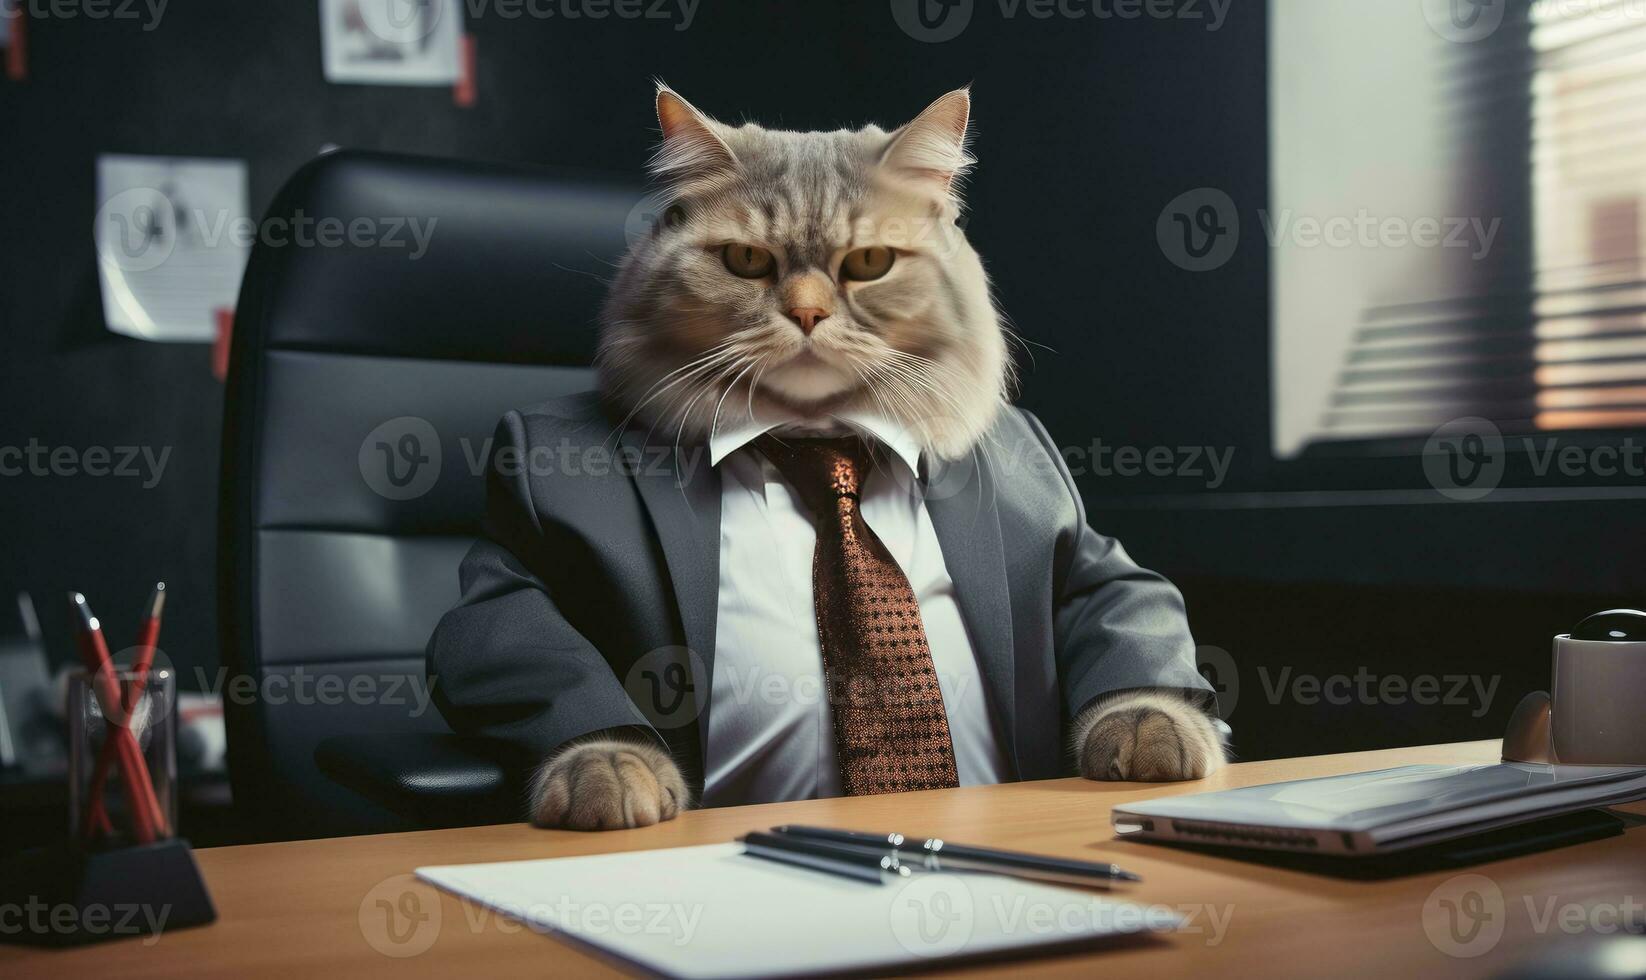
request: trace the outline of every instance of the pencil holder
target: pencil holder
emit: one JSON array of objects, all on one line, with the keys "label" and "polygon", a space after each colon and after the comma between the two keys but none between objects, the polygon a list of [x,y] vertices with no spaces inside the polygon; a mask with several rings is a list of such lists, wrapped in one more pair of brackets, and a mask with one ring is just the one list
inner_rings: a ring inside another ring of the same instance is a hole
[{"label": "pencil holder", "polygon": [[20,928],[0,929],[0,943],[60,946],[106,941],[206,924],[215,920],[215,910],[187,841],[176,836],[175,733],[175,680],[170,670],[81,672],[72,675],[67,700],[71,741],[70,838],[0,860],[0,908],[47,909],[51,915],[24,917]]},{"label": "pencil holder", "polygon": [[91,850],[164,841],[176,833],[175,676],[167,669],[144,671],[77,671],[71,676],[67,703],[71,745],[69,830],[74,840]]}]

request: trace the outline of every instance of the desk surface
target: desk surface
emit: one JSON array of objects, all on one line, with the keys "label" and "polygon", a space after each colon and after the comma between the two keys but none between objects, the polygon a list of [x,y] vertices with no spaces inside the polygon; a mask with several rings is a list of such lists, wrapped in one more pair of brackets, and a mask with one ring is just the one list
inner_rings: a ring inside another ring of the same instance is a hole
[{"label": "desk surface", "polygon": [[[1240,764],[1201,782],[1182,784],[1108,784],[1069,779],[903,794],[696,811],[654,828],[595,834],[544,831],[513,825],[206,849],[197,855],[221,916],[213,926],[165,933],[150,945],[134,938],[67,952],[0,947],[0,975],[15,978],[70,974],[115,977],[472,976],[615,975],[613,967],[578,948],[523,928],[404,877],[416,866],[535,858],[728,841],[746,831],[788,822],[925,832],[969,842],[1114,861],[1145,877],[1124,894],[1140,903],[1168,905],[1193,916],[1187,931],[1107,950],[967,968],[971,976],[1090,975],[1094,969],[1120,976],[1482,975],[1494,972],[1571,931],[1605,927],[1617,910],[1639,919],[1646,886],[1646,804],[1623,808],[1633,824],[1622,836],[1466,869],[1377,882],[1346,881],[1112,838],[1108,809],[1123,801],[1408,764],[1496,761],[1498,742],[1489,741]],[[1493,943],[1490,925],[1460,950],[1480,955],[1457,959],[1442,950],[1458,902],[1481,909],[1468,891],[1482,895],[1504,933]],[[388,918],[388,907],[425,916]]]}]

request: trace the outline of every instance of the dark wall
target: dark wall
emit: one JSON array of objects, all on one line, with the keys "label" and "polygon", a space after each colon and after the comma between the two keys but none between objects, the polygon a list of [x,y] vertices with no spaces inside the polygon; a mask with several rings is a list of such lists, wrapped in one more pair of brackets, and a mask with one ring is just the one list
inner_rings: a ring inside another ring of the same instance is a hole
[{"label": "dark wall", "polygon": [[[0,300],[0,445],[143,446],[171,452],[163,480],[151,490],[118,478],[0,478],[0,593],[33,589],[64,656],[60,594],[82,588],[122,636],[154,577],[174,583],[166,648],[183,667],[215,667],[214,525],[221,393],[204,346],[133,343],[103,330],[90,244],[98,152],[244,157],[250,162],[252,211],[261,212],[285,176],[325,144],[637,172],[652,142],[651,78],[663,77],[707,112],[798,128],[906,120],[944,89],[973,84],[978,169],[970,183],[970,232],[995,278],[1003,307],[1028,345],[1021,398],[1067,446],[1212,447],[1235,452],[1225,491],[1268,491],[1284,486],[1268,455],[1268,255],[1256,233],[1217,271],[1191,274],[1169,263],[1154,238],[1166,202],[1196,187],[1223,189],[1253,226],[1267,198],[1265,10],[1260,0],[1234,0],[1218,22],[1211,2],[1165,5],[1173,17],[1037,18],[1025,0],[973,0],[970,26],[954,40],[928,44],[900,29],[886,0],[830,3],[702,0],[687,30],[680,19],[503,19],[494,4],[470,2],[479,54],[478,105],[459,110],[447,90],[329,85],[322,80],[316,3],[223,0],[173,5],[155,31],[122,21],[38,20],[31,24],[32,72],[26,83],[0,82],[6,220],[0,223],[5,295]],[[1497,673],[1504,688],[1490,714],[1363,705],[1322,726],[1314,706],[1244,697],[1236,721],[1247,756],[1491,734],[1520,690],[1543,677],[1548,634],[1584,609],[1626,599],[1641,579],[1591,538],[1632,546],[1639,527],[1622,504],[1562,510],[1545,504],[1316,506],[1247,497],[1203,507],[1204,477],[1130,478],[1083,474],[1094,525],[1123,536],[1137,557],[1183,579],[1198,636],[1231,652],[1247,692],[1260,685],[1259,668],[1320,670],[1363,663],[1409,675],[1428,670]]]}]

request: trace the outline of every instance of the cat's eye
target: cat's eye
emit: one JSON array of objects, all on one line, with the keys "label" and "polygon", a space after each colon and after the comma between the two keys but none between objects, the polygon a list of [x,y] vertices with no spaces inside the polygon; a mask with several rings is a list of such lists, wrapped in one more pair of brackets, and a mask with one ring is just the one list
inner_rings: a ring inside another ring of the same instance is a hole
[{"label": "cat's eye", "polygon": [[842,263],[841,272],[844,279],[860,281],[869,281],[878,279],[886,275],[892,267],[894,260],[894,252],[888,247],[869,247],[855,250],[846,255]]},{"label": "cat's eye", "polygon": [[771,252],[757,246],[738,244],[726,244],[722,251],[722,258],[727,269],[734,274],[743,278],[756,279],[766,277],[774,271],[775,261]]}]

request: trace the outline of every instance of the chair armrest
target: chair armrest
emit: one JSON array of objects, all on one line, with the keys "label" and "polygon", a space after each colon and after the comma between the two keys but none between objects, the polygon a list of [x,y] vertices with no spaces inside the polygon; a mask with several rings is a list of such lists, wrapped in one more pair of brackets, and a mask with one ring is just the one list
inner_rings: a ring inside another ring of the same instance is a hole
[{"label": "chair armrest", "polygon": [[326,738],[317,745],[314,757],[319,768],[328,778],[425,827],[438,828],[521,821],[525,815],[525,781],[530,769],[507,744],[492,740],[439,733],[435,734],[355,734]]}]

